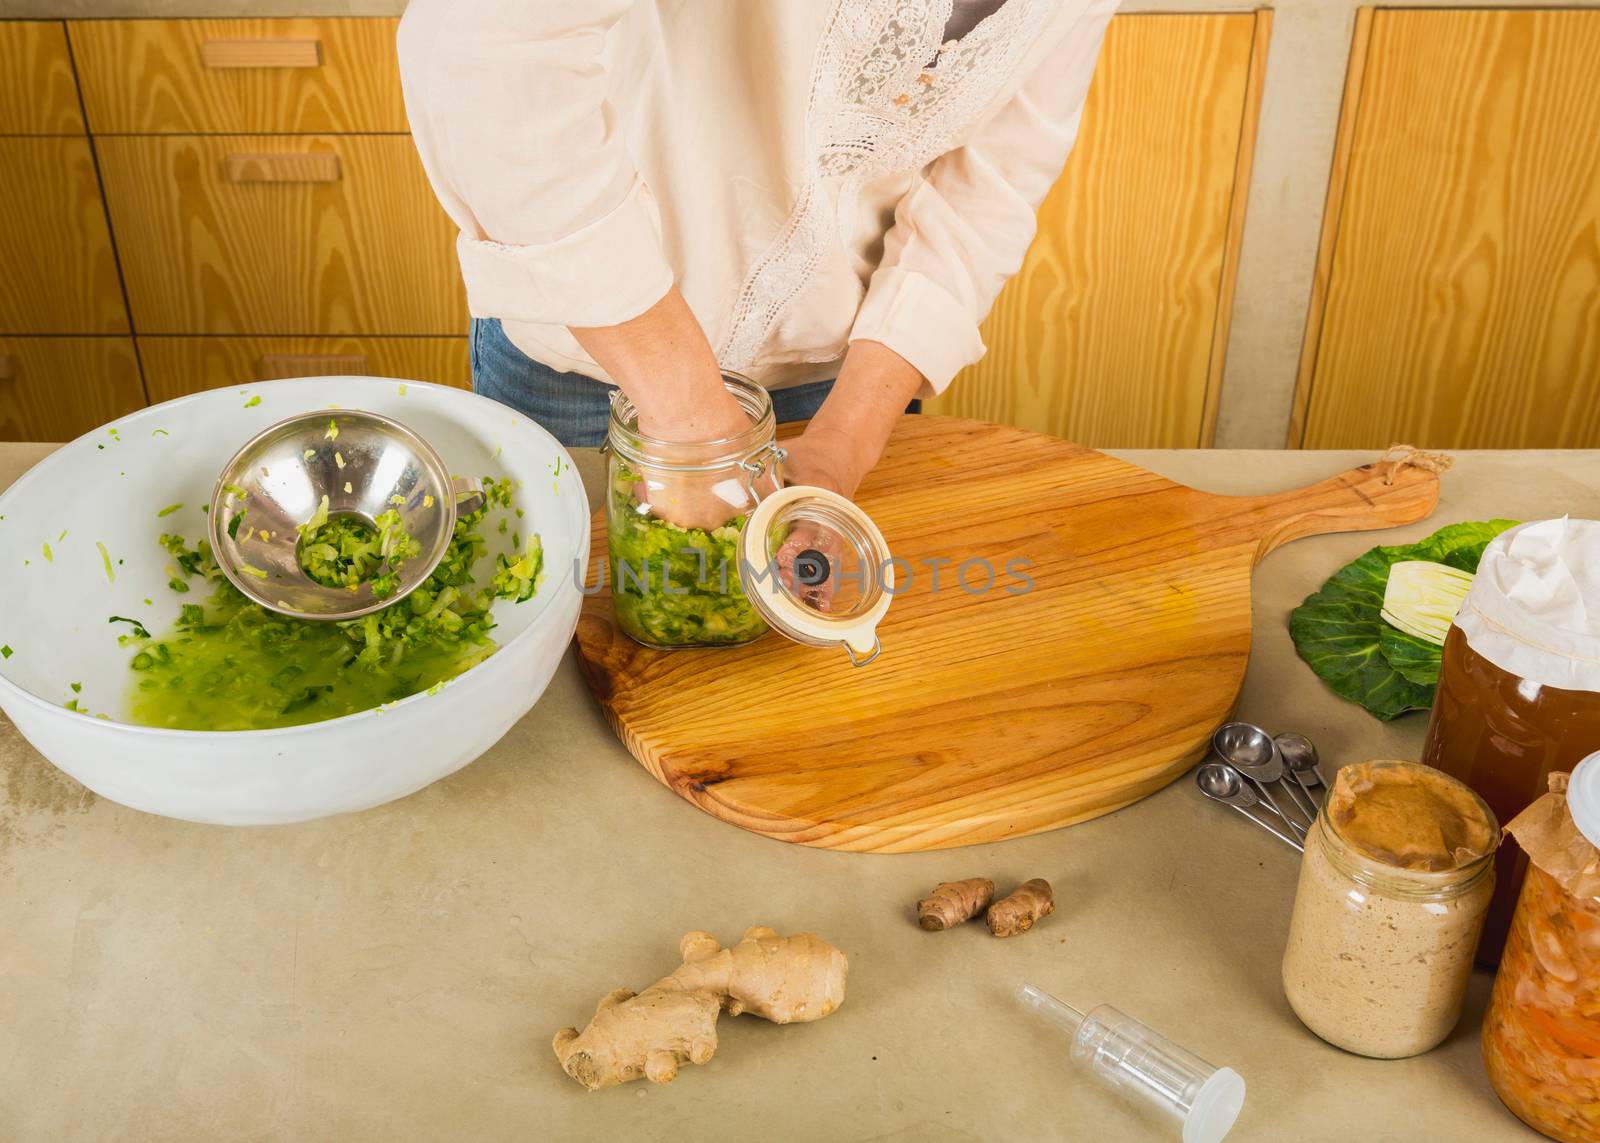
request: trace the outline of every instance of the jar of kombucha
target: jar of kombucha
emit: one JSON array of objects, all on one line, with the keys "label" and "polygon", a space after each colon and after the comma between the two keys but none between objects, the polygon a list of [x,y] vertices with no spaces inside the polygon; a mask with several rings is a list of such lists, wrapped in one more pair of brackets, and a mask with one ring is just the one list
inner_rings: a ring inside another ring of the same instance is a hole
[{"label": "jar of kombucha", "polygon": [[1482,1047],[1488,1078],[1501,1101],[1529,1126],[1562,1143],[1600,1143],[1600,850],[1600,753],[1587,758],[1571,775],[1552,774],[1548,792],[1506,827],[1529,857],[1529,865],[1482,1028]]},{"label": "jar of kombucha", "polygon": [[[1486,549],[1470,591],[1445,641],[1440,678],[1421,760],[1461,780],[1477,792],[1502,822],[1513,818],[1545,792],[1549,773],[1568,770],[1600,747],[1600,521],[1561,519],[1524,524],[1499,535]],[[1504,845],[1498,853],[1496,886],[1478,956],[1490,966],[1498,962],[1528,863],[1517,847]]]}]

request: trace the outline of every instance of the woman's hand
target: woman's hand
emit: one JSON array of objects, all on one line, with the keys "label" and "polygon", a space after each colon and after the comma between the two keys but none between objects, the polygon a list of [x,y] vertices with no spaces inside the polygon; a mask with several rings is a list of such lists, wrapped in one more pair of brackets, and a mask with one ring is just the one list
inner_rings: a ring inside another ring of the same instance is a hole
[{"label": "woman's hand", "polygon": [[[818,611],[830,611],[836,586],[834,575],[839,555],[837,538],[807,521],[795,525],[775,554],[778,574],[791,595]],[[788,454],[782,465],[785,484],[821,487],[848,497],[852,497],[863,474],[855,458],[855,442],[840,434],[808,429],[800,436],[784,442]],[[827,574],[819,583],[814,578],[823,570],[808,553],[820,554],[825,563]]]},{"label": "woman's hand", "polygon": [[815,484],[853,499],[862,480],[878,462],[891,432],[923,384],[923,377],[909,362],[879,342],[855,340],[850,347],[833,390],[800,437],[784,442],[790,457],[783,465],[787,484]]},{"label": "woman's hand", "polygon": [[781,466],[785,483],[793,485],[811,485],[828,489],[848,498],[853,497],[866,472],[862,464],[860,443],[834,430],[808,428],[801,436],[787,440],[783,445],[788,455]]},{"label": "woman's hand", "polygon": [[[834,388],[822,408],[799,437],[784,442],[788,455],[782,466],[786,484],[819,486],[853,499],[862,480],[880,458],[892,429],[922,386],[922,375],[900,356],[878,342],[853,342]],[[793,530],[775,554],[779,573],[791,594],[819,612],[831,610],[837,582],[835,573],[842,553],[834,534],[804,523]],[[820,555],[830,571],[820,582],[814,582],[815,574],[823,570],[808,553]]]},{"label": "woman's hand", "polygon": [[[748,430],[751,422],[736,399],[728,392],[708,340],[678,289],[674,286],[659,302],[635,318],[615,326],[571,329],[575,338],[629,398],[638,413],[638,428],[644,435],[672,442],[696,442],[727,438]],[[731,503],[703,478],[685,477],[666,479],[654,476],[648,488],[641,485],[635,494],[656,516],[685,528],[715,529],[751,506]]]}]

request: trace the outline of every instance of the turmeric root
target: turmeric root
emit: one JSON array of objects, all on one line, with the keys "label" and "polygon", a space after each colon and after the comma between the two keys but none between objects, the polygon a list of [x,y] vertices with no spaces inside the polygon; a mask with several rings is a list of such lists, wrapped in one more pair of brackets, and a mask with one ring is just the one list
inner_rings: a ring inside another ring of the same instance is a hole
[{"label": "turmeric root", "polygon": [[925,898],[918,903],[918,924],[926,931],[942,931],[962,923],[983,912],[993,898],[994,886],[991,880],[984,878],[972,878],[962,881],[941,883]]},{"label": "turmeric root", "polygon": [[990,906],[986,914],[986,922],[992,934],[997,937],[1011,937],[1028,931],[1040,919],[1054,911],[1052,888],[1047,880],[1036,878],[1024,883],[1006,897]]},{"label": "turmeric root", "polygon": [[657,1084],[672,1081],[681,1063],[705,1064],[712,1058],[717,1046],[716,1021],[722,1010],[736,1016],[746,1011],[780,1024],[821,1019],[843,1003],[848,963],[842,952],[808,932],[780,939],[773,929],[758,926],[747,930],[739,944],[726,949],[708,932],[690,932],[679,942],[683,965],[639,994],[620,988],[602,999],[593,1019],[582,1033],[570,1027],[556,1033],[552,1047],[565,1072],[591,1091],[644,1077]]}]

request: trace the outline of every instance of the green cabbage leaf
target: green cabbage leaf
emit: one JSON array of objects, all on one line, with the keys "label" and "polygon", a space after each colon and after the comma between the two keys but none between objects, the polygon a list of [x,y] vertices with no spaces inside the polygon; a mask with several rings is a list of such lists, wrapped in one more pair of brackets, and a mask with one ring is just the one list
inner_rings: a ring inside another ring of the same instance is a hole
[{"label": "green cabbage leaf", "polygon": [[1405,560],[1426,560],[1474,573],[1488,543],[1517,522],[1508,519],[1452,524],[1413,544],[1373,548],[1332,576],[1322,588],[1291,613],[1290,631],[1298,653],[1335,693],[1364,707],[1377,718],[1387,721],[1412,710],[1430,709],[1443,649],[1389,625],[1381,617],[1390,567]]}]

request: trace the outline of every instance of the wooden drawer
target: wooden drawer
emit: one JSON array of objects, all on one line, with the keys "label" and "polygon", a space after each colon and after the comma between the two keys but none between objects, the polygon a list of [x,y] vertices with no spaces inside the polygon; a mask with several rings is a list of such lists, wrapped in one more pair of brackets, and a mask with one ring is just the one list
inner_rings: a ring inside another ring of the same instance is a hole
[{"label": "wooden drawer", "polygon": [[0,337],[0,440],[66,441],[144,406],[146,402],[132,340],[127,337]]},{"label": "wooden drawer", "polygon": [[84,126],[64,24],[52,21],[0,22],[0,135],[22,134],[37,135],[84,134]]},{"label": "wooden drawer", "polygon": [[298,19],[96,20],[70,22],[69,28],[90,124],[95,133],[282,132],[407,132],[395,46],[396,20],[389,18]]},{"label": "wooden drawer", "polygon": [[159,402],[208,389],[294,376],[367,375],[433,382],[470,388],[470,371],[467,338],[271,338],[245,337],[139,337],[139,349],[151,401]]},{"label": "wooden drawer", "polygon": [[1270,12],[1120,14],[1111,22],[1082,117],[1082,126],[1065,169],[1039,210],[1037,237],[981,328],[989,352],[928,406],[929,411],[1016,425],[1098,447],[1204,447],[1211,442],[1219,400],[1271,21]]},{"label": "wooden drawer", "polygon": [[127,332],[127,316],[89,141],[85,137],[0,137],[0,307],[0,334],[95,334]]},{"label": "wooden drawer", "polygon": [[1395,441],[1443,449],[1600,447],[1600,160],[1600,10],[1363,9],[1358,23],[1289,444],[1311,448],[1382,448]]},{"label": "wooden drawer", "polygon": [[304,137],[299,136],[110,136],[96,140],[135,325],[144,333],[461,335],[467,324],[465,296],[454,252],[455,228],[436,201],[409,136]]}]

